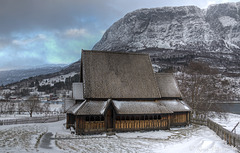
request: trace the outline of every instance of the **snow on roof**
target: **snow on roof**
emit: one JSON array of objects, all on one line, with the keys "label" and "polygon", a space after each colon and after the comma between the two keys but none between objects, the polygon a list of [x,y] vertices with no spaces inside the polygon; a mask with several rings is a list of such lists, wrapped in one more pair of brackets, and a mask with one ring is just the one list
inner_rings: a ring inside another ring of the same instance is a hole
[{"label": "snow on roof", "polygon": [[177,82],[174,77],[173,74],[169,73],[156,73],[155,75],[157,80],[158,86],[162,97],[167,97],[178,98],[182,98],[181,93],[178,87]]},{"label": "snow on roof", "polygon": [[118,115],[119,114],[162,114],[173,113],[172,111],[168,110],[165,106],[158,102],[152,101],[119,101],[113,100],[113,104]]},{"label": "snow on roof", "polygon": [[190,107],[184,102],[183,101],[173,100],[169,100],[149,101],[121,101],[113,100],[111,101],[110,99],[106,101],[95,101],[89,100],[91,101],[85,101],[80,104],[76,104],[70,109],[69,109],[67,113],[71,113],[77,115],[104,115],[105,112],[110,103],[112,102],[114,108],[117,114],[166,114],[176,112],[182,112],[191,111]]},{"label": "snow on roof", "polygon": [[87,101],[83,102],[81,106],[78,107],[74,113],[76,115],[103,115],[106,109],[110,102],[110,100],[106,101]]},{"label": "snow on roof", "polygon": [[184,112],[191,111],[191,109],[184,101],[172,100],[162,100],[159,102],[168,108],[168,109],[174,112]]},{"label": "snow on roof", "polygon": [[75,104],[66,112],[69,113],[75,114],[77,111],[77,110],[81,108],[82,106],[86,101],[83,101],[85,102]]}]

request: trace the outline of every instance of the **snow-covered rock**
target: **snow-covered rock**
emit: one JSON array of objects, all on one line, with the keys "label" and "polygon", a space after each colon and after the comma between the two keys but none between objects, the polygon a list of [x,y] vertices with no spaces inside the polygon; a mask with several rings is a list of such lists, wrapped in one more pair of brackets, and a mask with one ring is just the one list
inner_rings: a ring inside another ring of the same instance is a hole
[{"label": "snow-covered rock", "polygon": [[[143,50],[148,51],[152,49],[161,51],[160,49],[174,50],[186,55],[193,55],[195,59],[209,63],[214,67],[222,67],[230,73],[240,73],[240,15],[240,2],[236,3],[229,3],[212,5],[205,9],[201,9],[195,6],[168,7],[145,9],[140,9],[129,13],[112,25],[104,34],[102,38],[93,48],[93,50],[122,51],[141,51]],[[236,69],[229,68],[230,65],[238,68]]]},{"label": "snow-covered rock", "polygon": [[224,4],[212,5],[207,10],[203,10],[195,6],[169,7],[146,9],[141,9],[127,14],[121,19],[114,23],[105,33],[102,38],[93,48],[95,50],[116,50],[114,51],[123,50],[140,50],[148,48],[159,48],[182,49],[196,50],[203,49],[211,51],[220,51],[225,48],[224,40],[225,40],[240,47],[240,30],[239,28],[240,24],[239,20],[240,20],[238,9],[240,8],[240,3],[228,3]]}]

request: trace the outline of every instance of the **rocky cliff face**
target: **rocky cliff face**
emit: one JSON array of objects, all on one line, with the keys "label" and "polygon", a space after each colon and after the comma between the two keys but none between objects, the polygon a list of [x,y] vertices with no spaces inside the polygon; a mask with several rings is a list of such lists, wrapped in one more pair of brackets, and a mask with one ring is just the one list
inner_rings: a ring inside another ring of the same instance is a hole
[{"label": "rocky cliff face", "polygon": [[[214,5],[211,6],[205,10],[199,8],[195,6],[172,7],[168,7],[148,9],[141,9],[127,14],[121,19],[112,25],[105,33],[102,38],[93,48],[93,50],[128,51],[137,51],[141,50],[150,51],[153,47],[156,52],[159,48],[170,50],[176,54],[176,50],[180,51],[184,54],[190,54],[197,55],[193,58],[210,62],[213,66],[221,68],[225,70],[230,68],[229,65],[236,67],[229,71],[240,71],[236,64],[239,64],[240,56],[240,2],[238,3],[230,3]],[[162,55],[162,51],[157,52]]]}]

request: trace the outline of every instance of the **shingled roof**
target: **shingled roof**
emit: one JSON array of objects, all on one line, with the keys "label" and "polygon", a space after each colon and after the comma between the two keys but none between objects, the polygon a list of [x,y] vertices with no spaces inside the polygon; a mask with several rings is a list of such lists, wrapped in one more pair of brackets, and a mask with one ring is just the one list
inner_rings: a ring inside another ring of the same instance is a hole
[{"label": "shingled roof", "polygon": [[161,114],[174,113],[168,109],[163,105],[159,102],[151,101],[119,101],[113,100],[113,105],[115,109],[117,114]]},{"label": "shingled roof", "polygon": [[173,74],[169,73],[157,73],[155,74],[157,81],[158,85],[162,98],[167,98],[165,97],[170,98],[168,97],[175,98],[181,98],[182,96],[177,84],[177,82],[174,77]]},{"label": "shingled roof", "polygon": [[87,101],[83,101],[85,102],[75,104],[69,109],[68,109],[67,113],[75,114],[78,110],[79,109],[83,106],[82,105]]},{"label": "shingled roof", "polygon": [[106,109],[111,102],[112,101],[109,100],[105,101],[84,101],[81,105],[81,106],[77,108],[77,110],[73,113],[76,115],[104,115]]},{"label": "shingled roof", "polygon": [[119,52],[90,51],[82,50],[82,66],[83,74],[84,94],[84,98],[88,99],[93,98],[100,98],[104,99],[113,98],[117,99],[118,98],[124,99],[137,98],[143,98],[148,99],[161,97],[159,90],[156,83],[156,79],[152,68],[150,59],[148,54],[123,53]]}]

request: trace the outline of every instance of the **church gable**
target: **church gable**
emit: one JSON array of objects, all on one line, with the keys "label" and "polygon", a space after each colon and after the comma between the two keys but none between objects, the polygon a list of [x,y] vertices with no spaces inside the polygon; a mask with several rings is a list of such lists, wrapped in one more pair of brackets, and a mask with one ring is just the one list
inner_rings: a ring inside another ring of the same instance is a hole
[{"label": "church gable", "polygon": [[156,79],[154,74],[149,56],[146,54],[122,53],[116,52],[90,51],[84,51],[83,49],[82,54],[83,81],[84,87],[84,98],[93,98],[106,99],[110,98],[114,99],[125,99],[142,98],[146,99],[161,98],[160,93],[156,83]]}]

